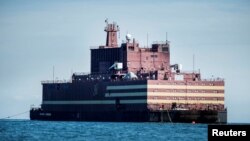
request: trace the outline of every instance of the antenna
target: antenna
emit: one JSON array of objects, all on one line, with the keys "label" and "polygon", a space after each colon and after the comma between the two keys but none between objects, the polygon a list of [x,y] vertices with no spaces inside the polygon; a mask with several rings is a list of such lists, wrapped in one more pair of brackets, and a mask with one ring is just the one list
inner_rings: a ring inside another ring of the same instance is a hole
[{"label": "antenna", "polygon": [[147,34],[147,49],[148,47],[148,32]]},{"label": "antenna", "polygon": [[166,34],[166,41],[168,41],[167,36],[167,31]]},{"label": "antenna", "polygon": [[106,24],[108,24],[108,18],[106,18],[105,21]]},{"label": "antenna", "polygon": [[118,35],[119,33],[118,37],[120,40],[120,30],[118,29],[120,29],[119,26],[120,25],[117,25]]},{"label": "antenna", "polygon": [[195,54],[193,54],[193,74],[195,70]]},{"label": "antenna", "polygon": [[54,70],[54,64],[53,67],[53,84],[54,82],[54,72],[55,68]]}]

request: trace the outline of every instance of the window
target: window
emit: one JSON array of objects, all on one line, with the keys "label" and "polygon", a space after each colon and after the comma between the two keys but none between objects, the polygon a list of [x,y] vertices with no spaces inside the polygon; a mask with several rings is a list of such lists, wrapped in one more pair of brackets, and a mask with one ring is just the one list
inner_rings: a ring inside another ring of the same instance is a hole
[{"label": "window", "polygon": [[162,50],[164,52],[168,52],[168,47],[163,47]]},{"label": "window", "polygon": [[129,46],[128,48],[131,52],[132,50],[133,52],[134,48],[133,46]]}]

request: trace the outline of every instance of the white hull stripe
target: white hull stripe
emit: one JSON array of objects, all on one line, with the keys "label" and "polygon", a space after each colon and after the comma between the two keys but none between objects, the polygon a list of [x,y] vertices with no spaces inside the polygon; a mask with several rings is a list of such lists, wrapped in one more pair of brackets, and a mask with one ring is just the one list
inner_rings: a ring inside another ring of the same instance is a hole
[{"label": "white hull stripe", "polygon": [[[114,104],[116,103],[115,100],[85,100],[81,101],[45,101],[41,102],[44,104],[55,105],[65,104],[63,105],[70,105],[85,104]],[[137,100],[120,100],[120,103],[123,104],[136,104],[147,103],[147,100],[145,99],[141,99]]]},{"label": "white hull stripe", "polygon": [[115,100],[83,100],[81,101],[43,101],[43,104],[115,104]]},{"label": "white hull stripe", "polygon": [[120,90],[137,89],[187,89],[204,90],[224,90],[224,86],[198,86],[182,85],[122,85],[120,86],[107,86],[107,90]]},{"label": "white hull stripe", "polygon": [[206,86],[198,85],[192,86],[194,85],[190,86],[192,85],[148,85],[148,89],[187,89],[202,90],[224,90],[224,86]]},{"label": "white hull stripe", "polygon": [[122,85],[120,86],[107,86],[107,90],[115,90],[130,89],[147,89],[147,85]]},{"label": "white hull stripe", "polygon": [[120,103],[123,104],[146,104],[147,103],[147,99],[136,99],[134,100],[120,100]]},{"label": "white hull stripe", "polygon": [[[120,100],[120,103],[123,104],[170,104],[174,103],[191,104],[224,104],[224,101],[220,101],[204,100],[169,100],[151,99],[147,99],[149,100],[143,99],[137,99],[133,100]],[[86,100],[84,101],[43,101],[43,104],[54,105],[69,105],[92,104],[115,104],[115,100],[98,100],[100,101],[94,100]]]},{"label": "white hull stripe", "polygon": [[224,93],[175,93],[159,92],[147,92],[149,93],[145,92],[132,92],[128,93],[105,93],[105,97],[126,97],[143,96],[163,96],[180,97],[224,97]]},{"label": "white hull stripe", "polygon": [[129,93],[105,93],[105,97],[126,97],[141,96],[147,96],[147,92],[131,92]]},{"label": "white hull stripe", "polygon": [[186,104],[224,104],[224,101],[212,101],[206,100],[202,101],[201,99],[201,101],[197,100],[162,100],[154,99],[150,99],[146,102],[149,104],[168,104],[175,103],[179,104],[177,103]]}]

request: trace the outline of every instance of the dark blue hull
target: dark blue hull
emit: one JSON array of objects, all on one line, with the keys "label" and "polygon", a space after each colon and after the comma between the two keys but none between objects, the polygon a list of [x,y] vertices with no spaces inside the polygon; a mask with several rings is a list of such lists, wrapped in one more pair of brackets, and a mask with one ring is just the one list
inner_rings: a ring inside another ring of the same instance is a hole
[{"label": "dark blue hull", "polygon": [[33,120],[52,120],[75,121],[101,121],[124,122],[176,122],[193,123],[191,122],[200,123],[226,123],[226,111],[219,112],[210,110],[211,111],[199,111],[185,110],[181,111],[181,110],[159,111],[119,111],[91,112],[62,112],[44,111],[37,109],[39,110],[31,110],[30,113],[30,119]]}]

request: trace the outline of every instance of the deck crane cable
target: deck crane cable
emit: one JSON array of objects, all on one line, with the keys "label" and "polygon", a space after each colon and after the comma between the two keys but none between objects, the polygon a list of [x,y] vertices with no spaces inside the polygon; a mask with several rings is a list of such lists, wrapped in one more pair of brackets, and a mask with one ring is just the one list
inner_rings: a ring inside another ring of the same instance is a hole
[{"label": "deck crane cable", "polygon": [[12,115],[2,118],[0,118],[0,120],[3,119],[7,119],[21,115],[22,115],[29,112],[30,111],[24,111],[26,112],[19,113]]}]

